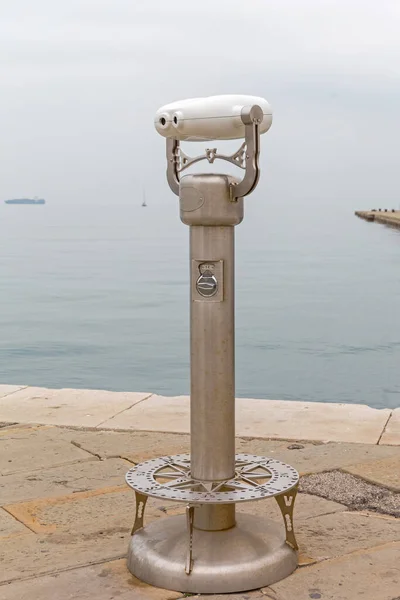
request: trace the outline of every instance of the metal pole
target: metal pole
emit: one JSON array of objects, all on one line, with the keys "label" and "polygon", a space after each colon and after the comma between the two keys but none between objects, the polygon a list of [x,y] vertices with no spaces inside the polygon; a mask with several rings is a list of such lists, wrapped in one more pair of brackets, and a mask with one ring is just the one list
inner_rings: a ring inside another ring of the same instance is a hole
[{"label": "metal pole", "polygon": [[[234,180],[224,175],[189,175],[181,179],[180,186],[181,220],[190,226],[191,304],[191,474],[194,480],[217,483],[234,477],[235,467],[235,386],[234,363],[234,225],[240,223],[243,217],[243,199],[232,202],[229,189]],[[216,530],[226,529],[235,525],[235,506],[229,505],[196,507],[193,525],[199,529]]]},{"label": "metal pole", "polygon": [[[191,265],[192,274],[191,299],[191,472],[194,479],[213,482],[230,479],[234,476],[235,462],[235,389],[234,366],[234,227],[191,226],[190,231]],[[219,506],[203,506],[196,509],[194,515],[194,526],[201,529],[214,530],[226,529],[235,525],[235,504]],[[220,280],[217,285],[223,286],[223,298],[221,302],[209,302],[200,296],[195,280],[203,277],[199,271],[205,266],[215,271],[220,267]]]},{"label": "metal pole", "polygon": [[[235,411],[234,407],[235,389],[234,364],[234,227],[191,226],[190,231],[191,265],[192,275],[191,298],[191,465],[193,478],[208,481],[217,481],[229,479],[234,476],[235,457]],[[216,280],[216,285],[223,287],[223,299],[214,302],[202,297],[198,289],[202,284],[196,285],[196,280],[211,278],[205,269],[210,269],[210,274],[220,268],[223,281]],[[206,275],[202,275],[200,270],[204,270]]]}]

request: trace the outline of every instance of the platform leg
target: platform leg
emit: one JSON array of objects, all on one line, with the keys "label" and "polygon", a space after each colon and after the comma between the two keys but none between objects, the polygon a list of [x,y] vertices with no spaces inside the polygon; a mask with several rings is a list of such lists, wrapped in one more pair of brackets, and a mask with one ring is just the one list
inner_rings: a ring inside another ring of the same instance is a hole
[{"label": "platform leg", "polygon": [[136,508],[135,519],[133,527],[131,533],[132,537],[135,534],[137,530],[143,528],[144,522],[144,515],[145,507],[147,502],[148,496],[147,496],[136,491],[135,490]]},{"label": "platform leg", "polygon": [[193,537],[194,517],[194,513],[195,507],[190,505],[186,506],[186,519],[187,525],[188,543],[187,558],[185,568],[186,575],[190,575],[193,565]]},{"label": "platform leg", "polygon": [[275,497],[281,511],[284,521],[286,533],[286,543],[295,550],[298,550],[298,545],[294,534],[293,517],[294,505],[296,497],[298,490],[298,484],[289,491]]}]

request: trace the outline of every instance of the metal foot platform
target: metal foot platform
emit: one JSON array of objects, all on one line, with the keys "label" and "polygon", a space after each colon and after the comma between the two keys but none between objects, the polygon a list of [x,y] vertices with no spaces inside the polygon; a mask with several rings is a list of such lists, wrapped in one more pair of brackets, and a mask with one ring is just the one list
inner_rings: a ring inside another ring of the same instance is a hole
[{"label": "metal foot platform", "polygon": [[[295,469],[273,458],[247,454],[236,454],[234,478],[216,482],[195,480],[191,476],[189,454],[160,457],[141,463],[128,471],[126,481],[136,494],[136,513],[128,555],[128,568],[136,577],[153,585],[184,592],[198,593],[243,591],[269,585],[289,575],[297,566],[297,546],[293,525],[293,512],[299,477]],[[234,526],[224,530],[212,531],[195,527],[195,510],[206,505],[220,506],[275,497],[282,513],[286,532],[285,538],[281,527],[268,519],[242,514],[237,517]],[[171,517],[154,522],[144,528],[144,512],[148,496],[187,503],[186,516]]]}]

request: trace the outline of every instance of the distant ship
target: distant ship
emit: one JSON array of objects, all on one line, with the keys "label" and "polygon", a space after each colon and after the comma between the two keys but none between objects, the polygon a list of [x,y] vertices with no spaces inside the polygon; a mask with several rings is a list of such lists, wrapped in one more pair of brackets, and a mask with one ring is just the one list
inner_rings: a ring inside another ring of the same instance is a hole
[{"label": "distant ship", "polygon": [[42,205],[45,204],[45,199],[35,197],[33,198],[27,198],[13,199],[5,200],[6,205],[7,204],[38,204]]},{"label": "distant ship", "polygon": [[143,192],[143,201],[141,206],[143,207],[147,207],[146,199],[144,190]]}]

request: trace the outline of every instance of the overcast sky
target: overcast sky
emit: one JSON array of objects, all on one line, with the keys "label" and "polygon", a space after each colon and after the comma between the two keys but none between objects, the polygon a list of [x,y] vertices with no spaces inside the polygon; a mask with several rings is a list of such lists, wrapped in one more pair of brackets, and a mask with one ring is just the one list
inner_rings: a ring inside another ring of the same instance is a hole
[{"label": "overcast sky", "polygon": [[263,140],[263,182],[274,201],[296,202],[299,194],[330,206],[335,202],[368,208],[379,197],[382,205],[399,205],[400,73],[400,4],[399,0],[241,0],[164,1],[155,0],[7,0],[0,7],[0,199],[25,195],[41,195],[55,203],[108,201],[111,197],[130,199],[137,185],[141,188],[146,177],[151,179],[146,186],[153,197],[168,193],[165,182],[164,142],[153,129],[153,114],[160,105],[180,98],[223,93],[247,93],[266,97],[274,109],[274,124]]}]

